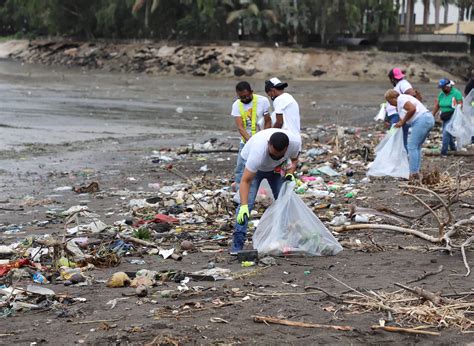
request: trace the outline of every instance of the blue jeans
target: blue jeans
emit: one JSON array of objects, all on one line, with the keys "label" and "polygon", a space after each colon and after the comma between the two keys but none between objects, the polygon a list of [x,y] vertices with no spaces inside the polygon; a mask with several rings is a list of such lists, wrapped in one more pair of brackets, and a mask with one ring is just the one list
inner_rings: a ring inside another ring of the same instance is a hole
[{"label": "blue jeans", "polygon": [[[266,172],[258,171],[251,184],[248,197],[248,204],[249,212],[253,209],[258,190],[260,184],[263,179],[267,179],[268,182],[272,190],[273,196],[276,200],[277,198],[284,180],[279,173],[276,173],[272,171]],[[245,242],[248,225],[248,220],[245,220],[245,224],[241,225],[236,222],[234,231],[233,236],[233,243],[231,251],[238,251],[242,250]],[[240,204],[236,211],[236,215],[238,215],[240,208]]]},{"label": "blue jeans", "polygon": [[[409,129],[410,125],[407,124],[402,127],[403,131],[403,139],[405,148],[408,152],[407,145],[408,141],[408,137]],[[399,115],[400,114],[397,113],[393,114],[389,117],[391,126],[395,125],[400,119]]]},{"label": "blue jeans", "polygon": [[240,142],[238,154],[237,159],[236,167],[234,172],[235,176],[236,187],[237,191],[238,191],[242,175],[245,168],[245,165],[246,161],[242,158],[240,154],[245,144],[245,143]]},{"label": "blue jeans", "polygon": [[421,150],[422,146],[434,124],[434,118],[431,112],[426,112],[414,120],[411,124],[411,134],[408,140],[408,148],[409,164],[410,174],[416,173],[420,173],[421,163]]},{"label": "blue jeans", "polygon": [[441,155],[447,155],[448,150],[448,146],[450,150],[456,150],[456,146],[454,141],[454,137],[447,131],[446,130],[448,124],[451,120],[443,121],[442,126],[442,140]]}]

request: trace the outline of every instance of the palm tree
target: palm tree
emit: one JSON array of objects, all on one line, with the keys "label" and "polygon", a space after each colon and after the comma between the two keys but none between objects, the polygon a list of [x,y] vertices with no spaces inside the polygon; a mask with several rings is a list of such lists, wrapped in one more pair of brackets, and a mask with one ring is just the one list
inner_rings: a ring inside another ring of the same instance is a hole
[{"label": "palm tree", "polygon": [[410,34],[413,32],[414,26],[414,8],[415,0],[407,0],[407,8],[406,15],[405,28],[405,32],[406,34]]},{"label": "palm tree", "polygon": [[435,30],[439,30],[439,20],[440,12],[441,0],[436,0],[434,1],[435,13]]},{"label": "palm tree", "polygon": [[471,19],[469,13],[471,12],[473,5],[474,0],[457,0],[456,3],[459,9],[459,21],[464,21],[467,17],[467,19]]},{"label": "palm tree", "polygon": [[453,1],[447,0],[443,0],[444,12],[444,24],[448,24],[448,20],[449,4]]},{"label": "palm tree", "polygon": [[428,24],[430,9],[430,0],[423,0],[423,31],[426,32],[428,31]]},{"label": "palm tree", "polygon": [[241,21],[242,25],[245,23],[246,27],[250,27],[250,31],[261,32],[262,28],[266,26],[266,21],[269,21],[275,25],[278,21],[277,17],[274,11],[270,9],[265,9],[261,10],[255,2],[249,2],[248,4],[244,4],[245,7],[237,9],[232,1],[228,1],[225,3],[234,9],[228,14],[226,22],[227,24],[231,24],[237,20]]},{"label": "palm tree", "polygon": [[135,14],[139,12],[141,8],[145,7],[145,20],[144,24],[146,29],[150,28],[149,27],[149,22],[151,14],[158,8],[160,1],[161,0],[136,0],[132,8],[132,13]]}]

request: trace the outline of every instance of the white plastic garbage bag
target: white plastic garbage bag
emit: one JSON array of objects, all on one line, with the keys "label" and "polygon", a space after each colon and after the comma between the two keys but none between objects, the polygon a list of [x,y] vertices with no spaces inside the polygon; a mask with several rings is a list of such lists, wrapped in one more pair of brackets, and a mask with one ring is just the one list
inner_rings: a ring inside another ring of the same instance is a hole
[{"label": "white plastic garbage bag", "polygon": [[474,138],[474,107],[473,103],[474,99],[474,89],[472,89],[469,94],[465,97],[463,101],[463,105],[462,109],[464,114],[470,119],[471,129],[471,136],[473,136]]},{"label": "white plastic garbage bag", "polygon": [[457,149],[459,150],[463,147],[471,144],[471,134],[472,136],[471,123],[469,117],[462,112],[461,105],[457,105],[453,116],[448,124],[446,129],[450,134],[456,138]]},{"label": "white plastic garbage bag", "polygon": [[386,103],[382,103],[381,105],[380,103],[380,108],[378,113],[377,114],[374,118],[375,121],[384,121],[386,114]]},{"label": "white plastic garbage bag", "polygon": [[266,210],[261,219],[253,236],[253,246],[261,255],[271,255],[275,256],[296,254],[310,256],[320,256],[335,255],[342,251],[342,247],[320,220],[314,214],[298,196],[294,191],[294,183],[287,182],[283,184],[277,200]]},{"label": "white plastic garbage bag", "polygon": [[392,128],[387,134],[376,149],[376,157],[373,163],[371,164],[367,174],[370,176],[389,176],[403,178],[409,178],[409,169],[408,156],[403,141],[403,132],[401,128]]}]

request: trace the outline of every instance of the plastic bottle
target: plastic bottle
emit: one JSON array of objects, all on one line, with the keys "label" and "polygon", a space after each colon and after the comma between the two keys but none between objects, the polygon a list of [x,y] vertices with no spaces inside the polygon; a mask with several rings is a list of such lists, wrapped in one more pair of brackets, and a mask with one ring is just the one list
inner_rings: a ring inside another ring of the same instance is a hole
[{"label": "plastic bottle", "polygon": [[312,195],[317,198],[323,198],[329,196],[329,192],[328,191],[320,190],[310,190],[311,195]]}]

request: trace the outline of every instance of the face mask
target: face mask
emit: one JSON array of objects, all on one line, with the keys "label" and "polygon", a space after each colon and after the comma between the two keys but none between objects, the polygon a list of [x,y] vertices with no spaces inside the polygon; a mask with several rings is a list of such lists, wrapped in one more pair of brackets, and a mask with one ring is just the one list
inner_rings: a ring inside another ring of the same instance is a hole
[{"label": "face mask", "polygon": [[249,104],[253,99],[251,96],[247,96],[247,97],[240,98],[240,101],[245,104]]},{"label": "face mask", "polygon": [[285,155],[278,156],[271,154],[270,152],[269,155],[272,159],[276,161],[281,160],[284,156]]}]

